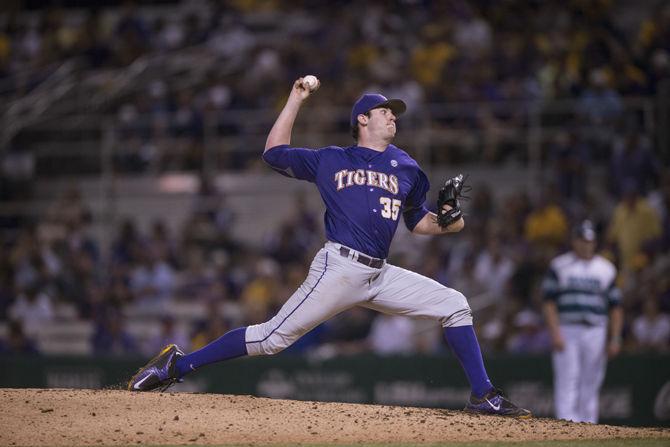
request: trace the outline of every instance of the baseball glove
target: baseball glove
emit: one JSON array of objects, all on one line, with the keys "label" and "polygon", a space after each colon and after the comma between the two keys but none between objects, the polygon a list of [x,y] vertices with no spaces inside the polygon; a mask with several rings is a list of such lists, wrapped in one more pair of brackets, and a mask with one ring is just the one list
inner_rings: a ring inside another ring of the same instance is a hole
[{"label": "baseball glove", "polygon": [[[445,228],[459,220],[462,216],[459,199],[463,198],[465,199],[469,198],[462,193],[469,191],[471,188],[465,185],[465,179],[461,173],[455,177],[448,179],[440,190],[437,202],[437,222],[440,227]],[[443,205],[448,205],[452,208],[448,211],[443,209]]]}]

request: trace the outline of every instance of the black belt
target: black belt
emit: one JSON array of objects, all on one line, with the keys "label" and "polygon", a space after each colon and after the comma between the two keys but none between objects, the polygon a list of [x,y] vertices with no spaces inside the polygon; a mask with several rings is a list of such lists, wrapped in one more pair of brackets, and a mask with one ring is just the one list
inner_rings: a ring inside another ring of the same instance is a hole
[{"label": "black belt", "polygon": [[[360,263],[373,268],[379,269],[383,267],[384,263],[383,259],[372,258],[364,255],[359,252],[355,260]],[[349,257],[350,253],[353,251],[346,247],[340,247],[340,254],[345,257]]]}]

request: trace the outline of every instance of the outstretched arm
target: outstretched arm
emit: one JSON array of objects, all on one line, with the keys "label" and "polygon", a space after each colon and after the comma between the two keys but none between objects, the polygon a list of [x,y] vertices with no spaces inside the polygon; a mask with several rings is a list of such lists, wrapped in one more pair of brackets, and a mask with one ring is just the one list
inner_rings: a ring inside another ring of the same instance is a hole
[{"label": "outstretched arm", "polygon": [[299,78],[294,83],[286,103],[280,114],[274,124],[267,138],[264,152],[273,147],[281,145],[289,145],[291,140],[291,134],[295,119],[301,106],[303,101],[311,94],[319,88],[320,84],[318,81],[316,87],[310,90],[303,82],[303,78]]}]

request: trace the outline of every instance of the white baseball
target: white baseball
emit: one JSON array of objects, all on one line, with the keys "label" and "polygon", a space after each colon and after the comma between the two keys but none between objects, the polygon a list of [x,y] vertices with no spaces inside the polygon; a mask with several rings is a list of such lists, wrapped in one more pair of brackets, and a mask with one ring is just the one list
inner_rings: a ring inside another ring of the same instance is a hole
[{"label": "white baseball", "polygon": [[308,75],[303,78],[303,84],[307,86],[309,89],[311,91],[315,89],[318,83],[318,79],[313,75]]}]

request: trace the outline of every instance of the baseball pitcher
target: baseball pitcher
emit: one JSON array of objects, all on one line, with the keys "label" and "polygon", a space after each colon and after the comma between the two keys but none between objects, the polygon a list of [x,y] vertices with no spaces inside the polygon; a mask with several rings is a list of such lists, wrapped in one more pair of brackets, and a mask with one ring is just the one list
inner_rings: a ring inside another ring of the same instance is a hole
[{"label": "baseball pitcher", "polygon": [[431,319],[443,325],[445,338],[460,361],[473,390],[465,411],[521,417],[530,417],[530,412],[515,405],[490,383],[472,324],[471,311],[463,294],[426,277],[390,264],[386,260],[391,242],[401,217],[413,233],[434,235],[461,231],[464,225],[459,202],[463,186],[462,175],[449,179],[438,195],[438,214],[429,212],[424,203],[430,182],[418,165],[405,151],[391,144],[396,134],[396,119],[407,107],[400,99],[388,99],[379,94],[364,94],[353,105],[350,119],[355,145],[344,148],[335,146],[313,149],[291,147],[291,132],[301,105],[320,86],[317,80],[300,78],[294,82],[288,100],[268,135],[263,158],[274,170],[285,176],[315,183],[326,206],[324,221],[328,240],[315,257],[304,282],[286,302],[275,317],[266,322],[235,329],[201,349],[185,356],[176,345],[169,345],[129,381],[128,389],[136,391],[163,389],[204,365],[246,355],[268,355],[280,352],[322,322],[354,306],[361,306],[389,314]]}]

